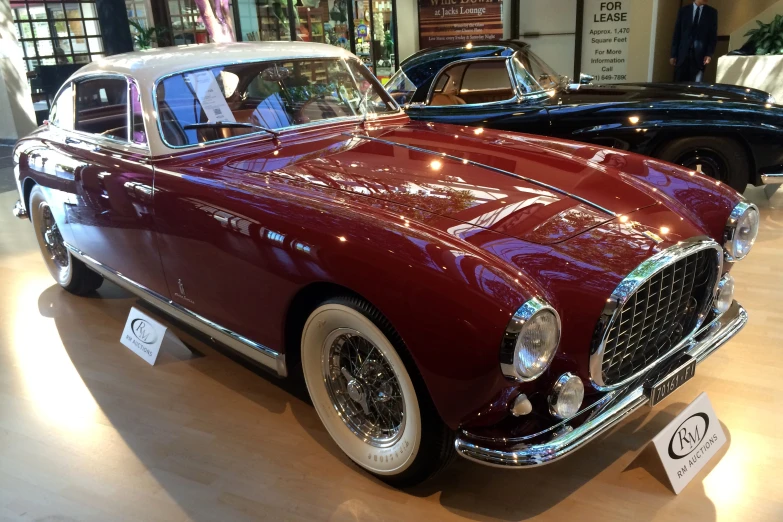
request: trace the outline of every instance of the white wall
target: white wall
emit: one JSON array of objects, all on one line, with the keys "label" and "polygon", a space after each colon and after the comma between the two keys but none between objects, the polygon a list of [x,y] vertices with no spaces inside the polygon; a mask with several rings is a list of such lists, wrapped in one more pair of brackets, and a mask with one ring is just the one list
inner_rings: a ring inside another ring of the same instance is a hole
[{"label": "white wall", "polygon": [[9,0],[0,0],[0,114],[2,118],[0,125],[0,140],[14,141],[30,132],[36,127],[35,116],[29,86],[27,82],[23,61],[22,52],[18,45],[13,25],[12,15]]},{"label": "white wall", "polygon": [[414,53],[419,50],[418,11],[418,5],[417,0],[397,0],[396,4],[397,10],[397,26],[398,49],[399,55],[398,60],[398,64]]},{"label": "white wall", "polygon": [[[532,50],[559,73],[570,76],[574,73],[574,61],[576,22],[576,0],[515,0],[520,2],[520,17],[519,22],[520,38],[531,45]],[[525,33],[537,33],[543,34],[537,37],[525,37]],[[551,35],[551,33],[571,33],[559,35]]]}]

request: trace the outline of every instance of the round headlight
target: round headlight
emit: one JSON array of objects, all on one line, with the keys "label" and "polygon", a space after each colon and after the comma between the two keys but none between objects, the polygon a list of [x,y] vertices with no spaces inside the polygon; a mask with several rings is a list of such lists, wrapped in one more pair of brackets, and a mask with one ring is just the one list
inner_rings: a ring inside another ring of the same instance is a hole
[{"label": "round headlight", "polygon": [[718,290],[713,305],[714,311],[719,314],[722,314],[729,310],[733,302],[734,286],[734,279],[730,274],[726,274],[721,280],[718,286]]},{"label": "round headlight", "polygon": [[744,202],[742,202],[735,207],[730,216],[726,226],[726,242],[724,246],[729,261],[735,261],[740,260],[747,256],[755,241],[759,230],[759,212],[757,206]]},{"label": "round headlight", "polygon": [[580,378],[570,373],[565,373],[559,377],[555,383],[549,396],[550,413],[554,416],[561,419],[567,419],[572,417],[577,414],[584,398],[584,386]]},{"label": "round headlight", "polygon": [[503,346],[501,350],[501,366],[505,375],[520,381],[527,381],[535,379],[543,373],[549,365],[557,349],[560,338],[560,320],[556,311],[550,306],[539,299],[535,298],[529,301],[518,310],[507,327]]}]

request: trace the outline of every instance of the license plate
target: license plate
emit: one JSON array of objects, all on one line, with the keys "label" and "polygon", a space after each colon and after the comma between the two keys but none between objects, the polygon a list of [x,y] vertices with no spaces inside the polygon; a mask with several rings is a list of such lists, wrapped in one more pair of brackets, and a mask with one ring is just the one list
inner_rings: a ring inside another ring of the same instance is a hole
[{"label": "license plate", "polygon": [[654,406],[659,403],[694,376],[695,372],[696,360],[692,359],[679,367],[657,382],[650,388],[650,407]]}]

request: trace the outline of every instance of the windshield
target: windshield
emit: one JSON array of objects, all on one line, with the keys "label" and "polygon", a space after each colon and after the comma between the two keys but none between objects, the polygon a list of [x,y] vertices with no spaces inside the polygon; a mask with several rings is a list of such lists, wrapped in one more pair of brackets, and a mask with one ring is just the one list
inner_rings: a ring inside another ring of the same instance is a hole
[{"label": "windshield", "polygon": [[[356,59],[302,59],[221,66],[176,74],[159,82],[156,91],[158,119],[164,142],[173,147],[192,145],[260,131],[250,125],[279,129],[342,117],[369,116],[397,112],[398,108],[374,77]],[[235,123],[249,124],[241,127]]]},{"label": "windshield", "polygon": [[398,104],[402,105],[408,103],[412,98],[418,87],[408,77],[402,69],[399,69],[386,84],[385,88]]},{"label": "windshield", "polygon": [[528,49],[516,52],[513,61],[518,80],[522,81],[519,77],[532,79],[540,86],[540,90],[547,90],[557,88],[560,81],[560,75],[549,66],[549,65]]}]

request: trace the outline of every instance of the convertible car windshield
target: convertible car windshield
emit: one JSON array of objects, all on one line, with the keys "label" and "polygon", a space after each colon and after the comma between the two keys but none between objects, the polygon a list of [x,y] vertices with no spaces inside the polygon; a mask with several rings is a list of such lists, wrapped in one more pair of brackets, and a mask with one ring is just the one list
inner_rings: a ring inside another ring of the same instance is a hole
[{"label": "convertible car windshield", "polygon": [[[458,105],[476,103],[488,103],[505,101],[513,97],[513,90],[509,77],[509,68],[513,73],[517,89],[523,94],[535,93],[557,88],[562,77],[530,50],[524,49],[514,53],[513,57],[499,57],[491,56],[475,57],[464,60],[453,61],[444,56],[443,62],[447,64],[438,72],[439,62],[437,57],[422,67],[413,58],[413,64],[407,68],[404,64],[386,85],[386,89],[399,104],[412,103],[421,103],[427,105]],[[429,96],[424,97],[423,92],[431,91]]]},{"label": "convertible car windshield", "polygon": [[239,135],[280,129],[344,117],[368,116],[399,111],[389,96],[358,61],[338,59],[303,59],[272,62],[268,61],[221,66],[179,73],[165,78],[157,84],[156,95],[158,118],[163,139],[170,146],[185,146],[228,138]]}]

